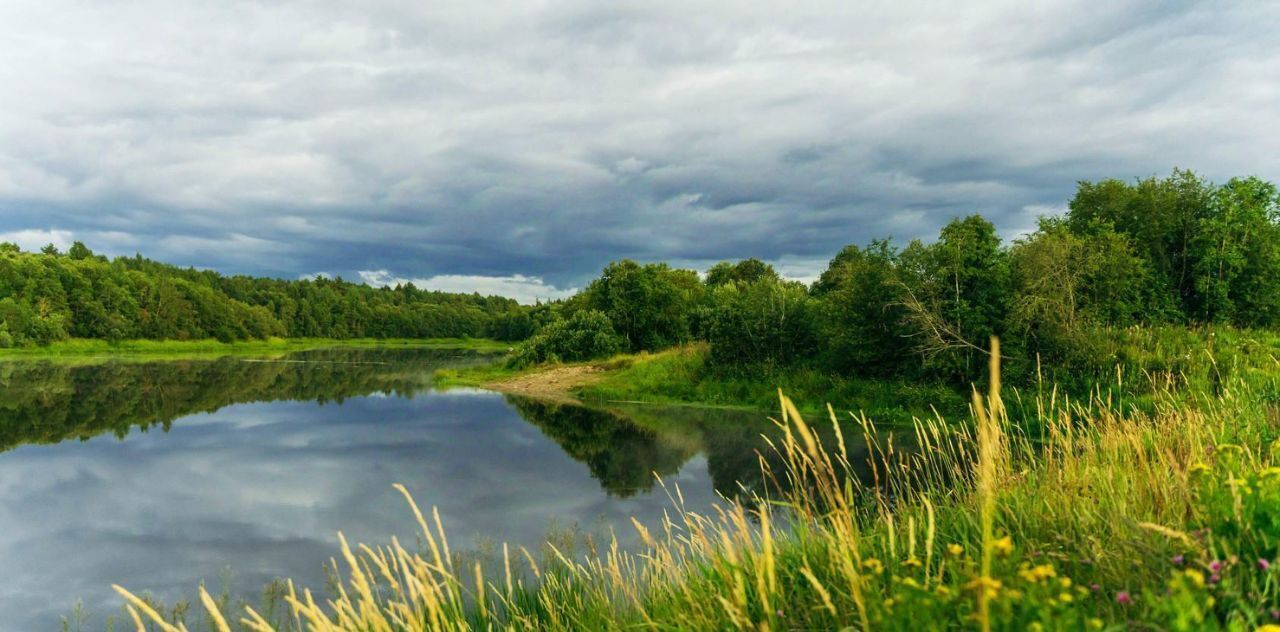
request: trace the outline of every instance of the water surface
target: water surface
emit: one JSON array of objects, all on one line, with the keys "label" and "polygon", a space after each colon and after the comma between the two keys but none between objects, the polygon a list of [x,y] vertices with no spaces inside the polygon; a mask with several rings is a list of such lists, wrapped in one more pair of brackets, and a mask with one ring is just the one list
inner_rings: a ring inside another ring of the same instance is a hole
[{"label": "water surface", "polygon": [[454,548],[483,554],[506,542],[537,548],[549,536],[604,534],[611,527],[631,539],[630,516],[655,525],[671,502],[655,475],[680,488],[690,508],[710,508],[719,493],[732,494],[761,487],[756,451],[769,427],[757,414],[671,409],[612,411],[554,405],[475,390],[434,391],[429,376],[438,368],[486,361],[472,353],[419,350],[344,350],[295,353],[281,358],[82,363],[0,362],[0,569],[0,632],[54,629],[79,599],[90,616],[86,629],[101,629],[105,616],[120,613],[112,582],[150,593],[169,604],[192,594],[199,583],[251,600],[275,577],[289,577],[322,591],[325,563],[336,553],[338,529],[354,541],[386,543],[392,534],[414,543],[416,525],[392,483],[404,483],[424,506],[438,505]]}]

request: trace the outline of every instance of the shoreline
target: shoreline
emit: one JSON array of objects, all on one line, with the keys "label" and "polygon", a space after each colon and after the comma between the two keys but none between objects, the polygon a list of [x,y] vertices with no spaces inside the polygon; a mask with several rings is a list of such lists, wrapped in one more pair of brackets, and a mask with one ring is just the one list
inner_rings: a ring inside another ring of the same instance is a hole
[{"label": "shoreline", "polygon": [[115,358],[159,358],[198,357],[238,355],[264,355],[330,348],[371,349],[387,348],[414,349],[470,350],[487,353],[502,353],[510,347],[509,343],[486,339],[446,338],[418,339],[376,339],[276,338],[278,339],[222,342],[213,339],[181,341],[132,340],[116,342],[88,339],[73,339],[44,346],[0,349],[0,361],[28,360]]}]

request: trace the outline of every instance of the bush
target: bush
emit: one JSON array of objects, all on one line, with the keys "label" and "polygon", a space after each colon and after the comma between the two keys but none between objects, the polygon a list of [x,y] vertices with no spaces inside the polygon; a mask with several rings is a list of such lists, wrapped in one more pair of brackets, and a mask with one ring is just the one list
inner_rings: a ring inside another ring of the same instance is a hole
[{"label": "bush", "polygon": [[549,362],[588,360],[612,355],[624,350],[624,341],[616,332],[608,317],[599,310],[584,310],[576,313],[567,320],[558,320],[545,327],[540,333],[519,346],[509,362],[512,367],[521,367]]},{"label": "bush", "polygon": [[732,284],[716,288],[713,295],[715,307],[707,327],[707,335],[713,364],[720,366],[762,366],[766,368],[791,365],[811,355],[816,345],[813,301],[802,284],[766,278],[747,284]]}]

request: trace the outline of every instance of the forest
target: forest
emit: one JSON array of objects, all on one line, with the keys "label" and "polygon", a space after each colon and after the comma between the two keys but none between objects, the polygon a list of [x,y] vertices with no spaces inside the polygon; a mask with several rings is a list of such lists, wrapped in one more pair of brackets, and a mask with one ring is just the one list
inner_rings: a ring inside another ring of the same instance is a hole
[{"label": "forest", "polygon": [[529,332],[511,331],[505,323],[521,321],[507,316],[521,308],[513,299],[422,290],[410,285],[379,289],[338,279],[287,280],[222,275],[213,271],[178,268],[138,256],[106,259],[78,241],[63,254],[51,244],[38,253],[24,252],[13,243],[0,244],[0,347],[36,346],[70,338],[121,340],[187,340],[214,339],[225,341],[272,338],[437,338],[462,337],[523,338]]},{"label": "forest", "polygon": [[812,286],[781,278],[769,265],[757,259],[718,263],[704,277],[659,263],[613,262],[581,293],[563,302],[535,307],[527,314],[539,333],[518,347],[512,366],[601,357],[620,352],[655,351],[693,341],[708,343],[710,365],[723,373],[771,374],[802,366],[844,375],[967,382],[987,364],[987,341],[994,335],[1002,340],[1006,373],[1015,376],[1053,370],[1056,378],[1093,376],[1113,370],[1129,333],[1138,327],[1224,325],[1240,328],[1273,328],[1280,324],[1280,197],[1274,184],[1252,177],[1233,178],[1218,186],[1187,170],[1175,170],[1171,175],[1128,182],[1114,179],[1080,182],[1064,216],[1042,217],[1035,231],[1006,244],[990,221],[977,214],[948,222],[931,244],[916,240],[899,247],[888,238],[843,248]]}]

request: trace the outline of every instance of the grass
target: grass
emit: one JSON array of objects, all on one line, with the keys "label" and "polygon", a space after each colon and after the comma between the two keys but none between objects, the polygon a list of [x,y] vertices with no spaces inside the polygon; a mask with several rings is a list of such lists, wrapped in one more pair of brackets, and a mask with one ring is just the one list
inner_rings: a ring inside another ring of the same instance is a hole
[{"label": "grass", "polygon": [[[767,412],[777,408],[777,391],[781,389],[799,401],[813,403],[813,408],[801,408],[807,412],[821,412],[820,402],[843,402],[853,409],[864,411],[885,423],[892,421],[909,423],[912,416],[928,416],[933,408],[951,412],[965,411],[965,399],[951,387],[896,380],[851,379],[814,369],[804,368],[773,372],[751,371],[733,373],[713,372],[707,364],[708,350],[705,344],[693,344],[654,353],[624,354],[601,361],[573,363],[594,365],[605,369],[600,379],[572,393],[583,401],[594,403],[619,402],[730,408]],[[568,365],[548,365],[514,368],[500,362],[484,366],[439,370],[435,383],[445,386],[481,386]]]},{"label": "grass", "polygon": [[507,351],[511,345],[499,341],[469,338],[407,339],[376,339],[272,338],[267,340],[223,342],[214,339],[179,341],[132,340],[113,342],[95,339],[72,339],[56,342],[46,346],[9,348],[0,349],[0,360],[14,358],[22,359],[100,356],[162,357],[278,353],[323,348],[408,348],[412,347],[473,350],[494,353]]},{"label": "grass", "polygon": [[[633,524],[643,547],[631,553],[613,543],[582,557],[558,554],[540,563],[529,551],[503,548],[501,568],[487,572],[451,553],[440,515],[419,510],[407,489],[399,487],[420,527],[422,546],[409,548],[396,541],[377,546],[349,546],[345,539],[333,571],[342,581],[327,599],[290,583],[283,592],[289,613],[271,620],[250,609],[231,614],[200,589],[210,630],[561,630],[888,629],[1079,630],[1084,629],[1275,630],[1280,620],[1280,576],[1276,569],[1280,528],[1280,405],[1273,392],[1280,362],[1262,354],[1206,392],[1153,390],[1147,407],[1132,408],[1110,397],[1072,403],[1042,387],[1020,404],[1034,413],[1034,424],[1025,427],[1009,414],[995,361],[987,393],[971,398],[972,419],[922,418],[912,422],[919,450],[905,453],[888,448],[871,418],[826,413],[821,434],[786,396],[780,399],[778,458],[760,461],[774,492],[710,510],[684,506],[675,486],[671,516],[660,524]],[[162,630],[182,630],[124,588],[118,588],[140,630],[145,620]],[[851,443],[866,442],[876,471],[869,482],[853,476]]]}]

